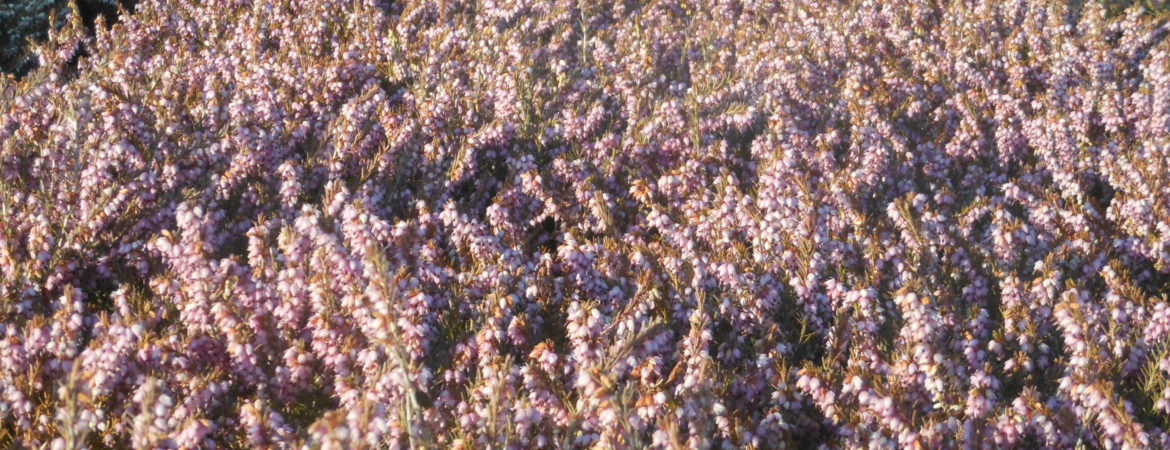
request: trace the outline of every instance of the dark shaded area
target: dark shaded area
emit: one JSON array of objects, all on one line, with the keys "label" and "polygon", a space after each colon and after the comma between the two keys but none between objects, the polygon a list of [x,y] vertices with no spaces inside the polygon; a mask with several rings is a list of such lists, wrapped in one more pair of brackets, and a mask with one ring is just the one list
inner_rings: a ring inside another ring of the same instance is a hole
[{"label": "dark shaded area", "polygon": [[538,251],[546,253],[554,253],[559,245],[559,237],[561,233],[561,226],[560,222],[549,216],[528,230],[528,248],[534,251]]},{"label": "dark shaded area", "polygon": [[10,72],[17,80],[21,79],[34,69],[36,68],[35,62],[30,59],[25,58],[23,56],[0,62],[0,72]]},{"label": "dark shaded area", "polygon": [[79,46],[63,69],[62,78],[63,83],[75,78],[80,72],[80,60],[90,56],[88,49],[84,46]]},{"label": "dark shaded area", "polygon": [[476,165],[474,172],[461,181],[454,185],[451,191],[451,198],[455,200],[462,212],[481,221],[485,220],[486,211],[492,200],[500,191],[504,183],[511,175],[507,162],[504,148],[496,146],[483,149],[470,150],[475,152]]},{"label": "dark shaded area", "polygon": [[107,29],[119,21],[119,6],[128,13],[132,14],[138,0],[117,0],[116,2],[109,0],[104,1],[98,0],[77,0],[78,11],[84,25],[92,34],[95,28],[97,17],[103,17],[105,25]]},{"label": "dark shaded area", "polygon": [[[0,64],[0,71],[21,79],[37,67],[36,59],[31,57],[28,47],[29,41],[41,41],[47,38],[50,25],[49,16],[55,16],[57,25],[64,24],[70,13],[68,1],[58,0],[42,2],[31,1],[21,4],[13,4],[0,7]],[[129,13],[133,13],[138,0],[76,0],[77,12],[88,32],[93,35],[99,16],[107,29],[120,20],[120,10]],[[70,63],[70,70],[75,72],[78,58],[88,56],[83,49],[79,54],[75,54]]]},{"label": "dark shaded area", "polygon": [[[339,400],[320,389],[300,394],[293,402],[283,405],[283,415],[289,424],[297,429],[304,429],[322,417],[324,412],[336,409],[339,405]],[[231,445],[225,442],[225,448]]]},{"label": "dark shaded area", "polygon": [[49,15],[60,8],[61,2],[28,0],[21,2],[0,2],[0,71],[22,77],[34,68],[35,64],[28,57],[27,43],[31,40],[42,40],[47,36],[48,22]]}]

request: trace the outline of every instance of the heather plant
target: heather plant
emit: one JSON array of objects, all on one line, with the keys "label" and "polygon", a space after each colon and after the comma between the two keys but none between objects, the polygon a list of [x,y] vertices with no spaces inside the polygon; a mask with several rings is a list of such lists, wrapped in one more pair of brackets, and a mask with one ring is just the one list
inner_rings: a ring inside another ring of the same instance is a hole
[{"label": "heather plant", "polygon": [[90,26],[71,13],[29,49],[40,65],[21,80],[0,79],[0,444],[21,447],[487,448],[1170,447],[1170,76],[1170,22],[1149,7],[1036,0],[937,2],[923,0],[575,2],[145,0],[111,26]]}]

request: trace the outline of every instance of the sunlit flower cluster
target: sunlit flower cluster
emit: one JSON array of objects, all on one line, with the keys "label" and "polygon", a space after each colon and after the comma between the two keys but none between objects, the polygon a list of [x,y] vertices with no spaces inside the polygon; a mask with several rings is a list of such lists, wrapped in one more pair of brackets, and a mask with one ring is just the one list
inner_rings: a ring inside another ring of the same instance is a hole
[{"label": "sunlit flower cluster", "polygon": [[1057,0],[619,1],[144,0],[112,26],[87,26],[73,15],[32,48],[40,66],[19,80],[0,78],[0,446],[47,448],[561,448],[1052,447],[1163,448],[1170,442],[1170,22],[1138,5],[1125,9]]}]

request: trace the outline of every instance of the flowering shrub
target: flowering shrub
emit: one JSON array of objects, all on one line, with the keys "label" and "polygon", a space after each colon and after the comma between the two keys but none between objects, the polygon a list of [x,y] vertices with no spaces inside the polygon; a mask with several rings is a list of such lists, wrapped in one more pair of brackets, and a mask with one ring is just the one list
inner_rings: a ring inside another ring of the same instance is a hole
[{"label": "flowering shrub", "polygon": [[74,15],[33,48],[40,67],[21,80],[0,81],[0,444],[30,447],[537,447],[709,447],[1170,446],[1170,50],[1168,21],[1134,7],[1114,15],[1100,4],[1035,0],[777,2],[748,0],[575,2],[312,0],[147,0],[113,27],[86,27]]}]

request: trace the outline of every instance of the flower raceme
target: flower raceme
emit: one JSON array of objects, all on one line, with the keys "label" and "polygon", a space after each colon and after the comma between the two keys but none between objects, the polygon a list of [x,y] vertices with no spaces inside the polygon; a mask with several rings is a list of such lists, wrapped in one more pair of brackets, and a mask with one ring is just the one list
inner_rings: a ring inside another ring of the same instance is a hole
[{"label": "flower raceme", "polygon": [[144,0],[110,28],[65,19],[32,49],[42,64],[19,80],[0,77],[0,440],[9,446],[176,448],[229,447],[682,448],[1089,446],[1139,448],[1170,446],[1170,203],[1170,25],[1141,6],[1109,10],[1098,2],[863,0],[810,5],[795,1],[523,2]]}]

